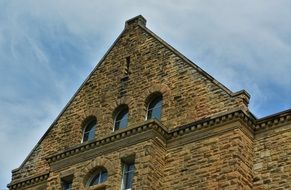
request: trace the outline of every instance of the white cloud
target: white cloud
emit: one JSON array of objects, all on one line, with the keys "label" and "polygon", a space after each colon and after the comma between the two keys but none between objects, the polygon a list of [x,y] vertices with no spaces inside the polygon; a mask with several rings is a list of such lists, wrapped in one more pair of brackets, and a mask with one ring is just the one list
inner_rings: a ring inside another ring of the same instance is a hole
[{"label": "white cloud", "polygon": [[[134,16],[141,14],[148,20],[148,27],[224,84],[234,90],[247,89],[252,96],[251,108],[260,116],[291,107],[290,97],[291,89],[291,36],[291,2],[287,0],[275,1],[268,0],[248,1],[233,1],[229,0],[217,1],[210,0],[158,1],[154,0],[140,1],[121,0],[117,1],[60,1],[56,0],[48,1],[29,0],[25,1],[11,1],[5,0],[0,2],[0,112],[0,147],[5,153],[0,158],[0,190],[10,180],[10,170],[18,166],[47,128],[93,67],[122,30],[124,25],[124,21]],[[283,102],[276,109],[265,111],[265,107],[276,104],[276,100]]]}]

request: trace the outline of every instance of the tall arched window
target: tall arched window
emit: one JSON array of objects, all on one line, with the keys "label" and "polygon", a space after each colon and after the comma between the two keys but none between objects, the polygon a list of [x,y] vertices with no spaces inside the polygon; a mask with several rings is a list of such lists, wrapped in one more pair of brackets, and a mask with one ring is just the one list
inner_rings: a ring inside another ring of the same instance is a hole
[{"label": "tall arched window", "polygon": [[84,129],[83,134],[83,142],[90,141],[88,140],[93,140],[95,138],[96,124],[96,119],[94,119],[89,122],[88,123]]},{"label": "tall arched window", "polygon": [[125,107],[121,109],[117,114],[115,118],[114,129],[114,130],[123,129],[121,128],[126,128],[128,124],[128,109],[129,108]]},{"label": "tall arched window", "polygon": [[156,95],[158,96],[154,96],[154,98],[149,102],[147,110],[147,115],[146,119],[156,119],[160,120],[161,116],[162,108],[162,104],[163,100],[162,95]]},{"label": "tall arched window", "polygon": [[102,167],[102,168],[97,169],[91,176],[87,182],[86,186],[88,187],[103,183],[104,182],[107,180],[108,174],[106,169]]}]

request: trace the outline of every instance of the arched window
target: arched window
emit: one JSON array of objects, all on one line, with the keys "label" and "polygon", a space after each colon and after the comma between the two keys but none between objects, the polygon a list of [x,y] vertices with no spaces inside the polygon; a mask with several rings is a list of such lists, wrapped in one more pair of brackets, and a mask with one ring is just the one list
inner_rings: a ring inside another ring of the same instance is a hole
[{"label": "arched window", "polygon": [[89,187],[89,186],[93,186],[99,184],[100,184],[106,181],[108,176],[107,170],[104,168],[100,168],[94,172],[92,176],[91,174],[91,176],[87,182],[86,186]]},{"label": "arched window", "polygon": [[162,95],[158,95],[156,96],[149,102],[147,110],[147,115],[146,119],[158,119],[158,121],[161,117],[162,108],[162,104],[163,100]]},{"label": "arched window", "polygon": [[88,123],[84,129],[83,134],[83,142],[90,141],[88,140],[93,140],[95,138],[96,124],[96,120],[94,120],[96,119],[92,120],[89,122]]},{"label": "arched window", "polygon": [[117,114],[115,118],[114,129],[114,130],[123,129],[121,128],[126,128],[128,124],[128,108],[126,107],[122,109],[117,113]]}]

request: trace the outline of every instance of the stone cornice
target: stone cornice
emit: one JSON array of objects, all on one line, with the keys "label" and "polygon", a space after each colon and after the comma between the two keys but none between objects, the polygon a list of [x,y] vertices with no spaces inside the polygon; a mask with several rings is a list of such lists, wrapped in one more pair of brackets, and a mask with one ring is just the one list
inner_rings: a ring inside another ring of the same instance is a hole
[{"label": "stone cornice", "polygon": [[23,179],[24,180],[18,181],[18,180],[11,183],[6,186],[11,190],[23,188],[31,185],[38,184],[45,181],[49,176],[49,172],[45,172],[45,173],[40,174],[36,176],[31,177]]},{"label": "stone cornice", "polygon": [[[109,144],[122,139],[128,138],[134,135],[140,134],[150,130],[154,130],[167,141],[169,140],[173,140],[182,136],[201,129],[206,130],[211,130],[215,126],[224,125],[235,121],[239,121],[244,123],[245,129],[249,131],[254,135],[261,132],[286,124],[289,122],[291,123],[291,110],[289,110],[260,119],[256,119],[250,114],[239,109],[227,112],[221,113],[208,118],[202,119],[198,121],[184,125],[172,130],[169,130],[162,125],[159,121],[155,120],[149,120],[139,125],[117,131],[110,135],[102,139],[92,141],[75,146],[48,157],[46,159],[50,164],[57,161],[74,156],[82,152],[88,151],[98,147]],[[11,189],[15,189],[44,181],[48,178],[48,172],[37,176],[29,178],[19,181],[12,182],[7,186]]]},{"label": "stone cornice", "polygon": [[203,128],[204,129],[208,128],[209,127],[227,123],[228,122],[230,122],[236,119],[239,119],[248,124],[250,130],[253,129],[254,125],[254,120],[242,110],[234,110],[236,111],[231,111],[222,115],[221,114],[217,115],[207,118],[185,125],[181,126],[176,129],[172,130],[169,134],[170,138],[174,138],[191,132],[191,131],[195,131]]},{"label": "stone cornice", "polygon": [[256,133],[262,132],[268,130],[286,123],[291,121],[291,109],[271,115],[260,119],[256,121],[254,129]]},{"label": "stone cornice", "polygon": [[241,110],[235,110],[227,113],[215,115],[211,117],[207,118],[185,125],[176,128],[170,131],[165,128],[161,123],[155,120],[150,120],[140,125],[123,130],[117,131],[113,134],[101,139],[81,144],[48,157],[47,158],[47,162],[51,163],[88,150],[119,140],[135,134],[143,132],[147,130],[152,129],[156,131],[161,135],[167,140],[181,136],[200,129],[205,129],[209,127],[227,123],[239,119],[245,123],[247,128],[253,133],[268,129],[291,120],[291,110],[286,112],[277,114],[270,117],[257,120],[247,113]]},{"label": "stone cornice", "polygon": [[58,153],[50,156],[45,159],[50,163],[72,156],[79,153],[93,149],[118,140],[123,139],[132,135],[144,132],[148,130],[153,129],[158,132],[161,136],[167,137],[168,133],[161,123],[155,120],[149,120],[147,121],[141,125],[120,130],[119,130],[108,136],[102,139],[100,139],[84,143]]},{"label": "stone cornice", "polygon": [[218,115],[185,125],[179,127],[175,129],[170,131],[165,128],[161,123],[155,120],[151,120],[147,121],[141,125],[136,126],[121,130],[114,133],[102,139],[100,139],[81,144],[71,148],[50,156],[46,158],[49,163],[52,163],[77,154],[86,151],[90,150],[121,139],[152,129],[156,131],[167,140],[198,130],[202,128],[204,129],[208,127],[232,121],[235,119],[240,119],[252,126],[254,126],[253,120],[244,112],[240,110],[236,110],[238,111],[233,111],[222,115]]}]

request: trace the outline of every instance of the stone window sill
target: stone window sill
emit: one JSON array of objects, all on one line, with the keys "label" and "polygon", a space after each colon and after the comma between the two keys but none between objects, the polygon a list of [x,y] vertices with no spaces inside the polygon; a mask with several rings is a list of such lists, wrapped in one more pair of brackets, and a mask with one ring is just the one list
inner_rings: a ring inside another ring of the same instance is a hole
[{"label": "stone window sill", "polygon": [[106,188],[106,184],[97,184],[99,185],[95,185],[93,186],[88,188],[88,190],[105,190]]}]

